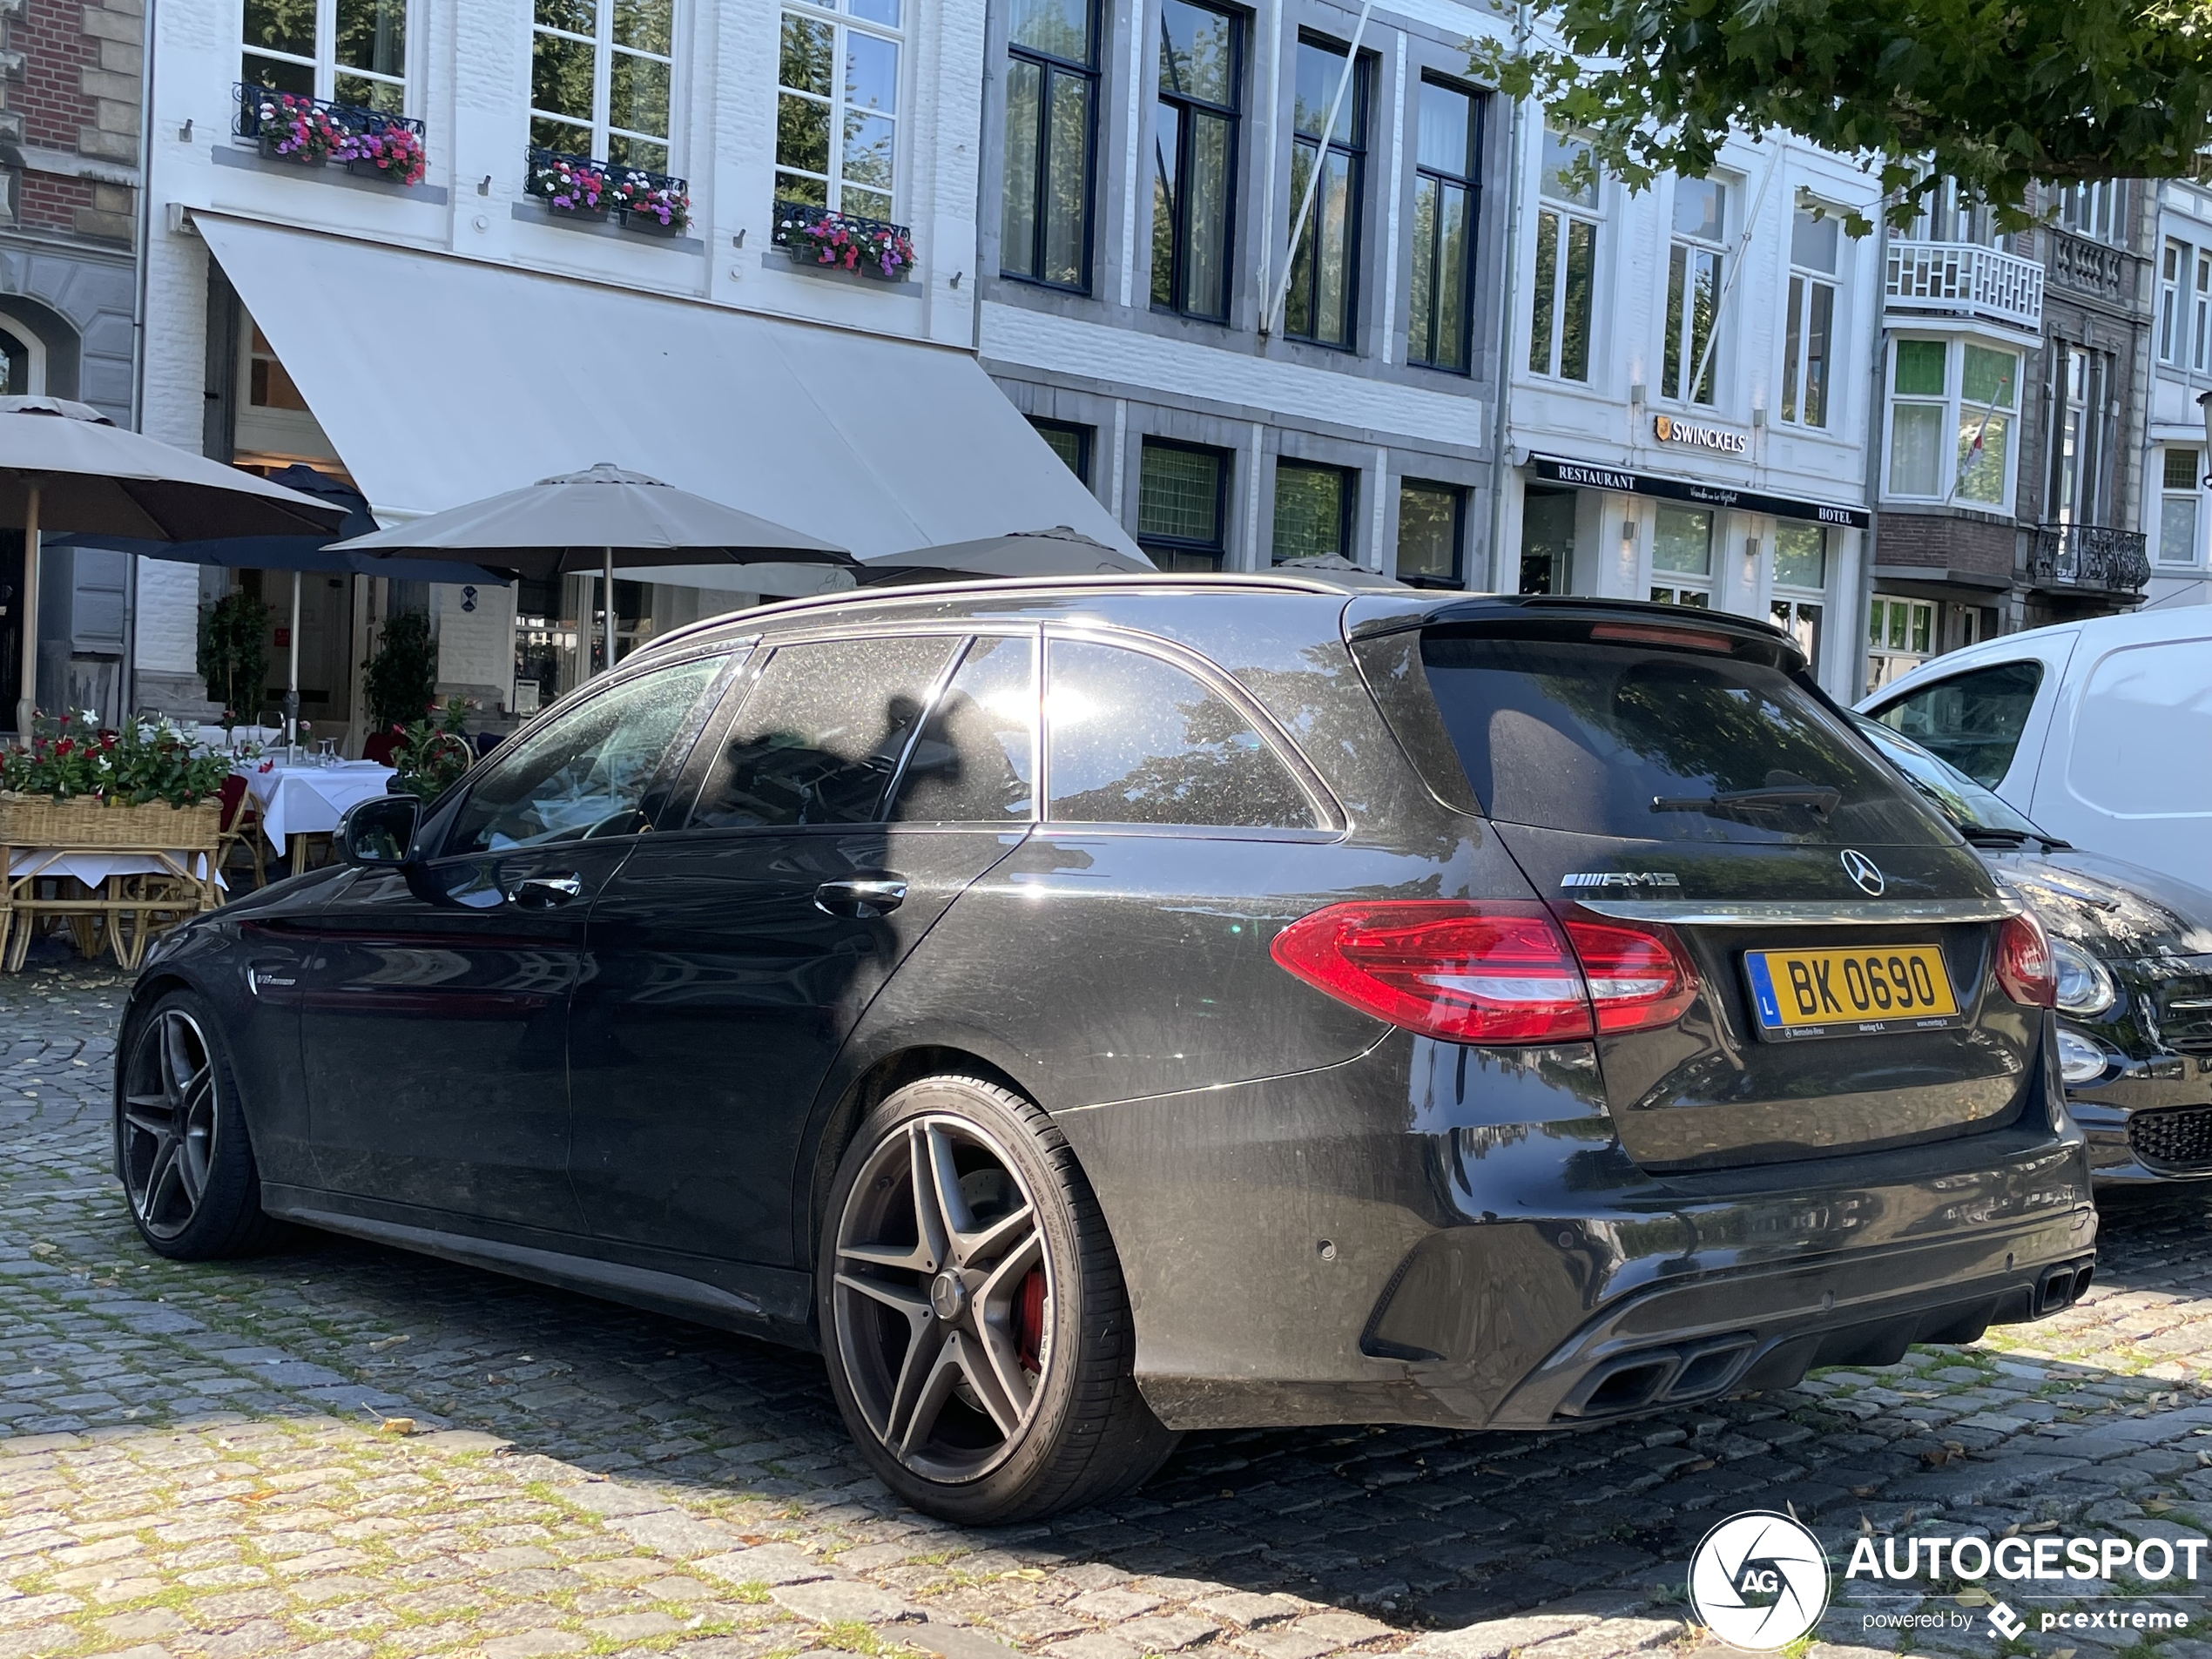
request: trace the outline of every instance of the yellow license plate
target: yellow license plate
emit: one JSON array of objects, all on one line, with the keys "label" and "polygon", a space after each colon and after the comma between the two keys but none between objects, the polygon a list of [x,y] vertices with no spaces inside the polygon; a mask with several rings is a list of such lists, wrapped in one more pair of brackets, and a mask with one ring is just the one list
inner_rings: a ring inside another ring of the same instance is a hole
[{"label": "yellow license plate", "polygon": [[1746,953],[1745,962],[1757,1018],[1764,1035],[1782,1038],[1833,1036],[1946,1028],[1958,1023],[1959,1010],[1939,948],[1932,946],[1888,946],[1850,950],[1764,950]]}]

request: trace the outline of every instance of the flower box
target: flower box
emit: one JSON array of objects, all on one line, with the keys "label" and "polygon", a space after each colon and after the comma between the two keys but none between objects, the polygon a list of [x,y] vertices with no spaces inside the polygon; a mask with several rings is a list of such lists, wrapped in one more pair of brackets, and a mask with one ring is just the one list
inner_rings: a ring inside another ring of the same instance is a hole
[{"label": "flower box", "polygon": [[47,796],[0,792],[0,846],[106,849],[121,848],[172,851],[213,851],[219,840],[221,820],[221,801],[210,798],[193,806],[177,807],[158,800],[135,806],[92,795],[57,800]]},{"label": "flower box", "polygon": [[323,166],[328,159],[328,151],[311,143],[300,144],[291,130],[264,127],[260,133],[260,153],[266,158],[306,167]]},{"label": "flower box", "polygon": [[687,226],[680,218],[672,218],[664,223],[657,214],[624,209],[622,223],[624,229],[636,233],[669,238],[679,237]]},{"label": "flower box", "polygon": [[421,137],[406,126],[378,122],[347,134],[334,153],[345,165],[349,174],[410,187],[421,180],[427,165]]},{"label": "flower box", "polygon": [[806,204],[778,202],[774,243],[788,250],[794,263],[813,268],[834,268],[881,281],[907,281],[916,259],[911,234],[905,226],[855,215],[848,215]]}]

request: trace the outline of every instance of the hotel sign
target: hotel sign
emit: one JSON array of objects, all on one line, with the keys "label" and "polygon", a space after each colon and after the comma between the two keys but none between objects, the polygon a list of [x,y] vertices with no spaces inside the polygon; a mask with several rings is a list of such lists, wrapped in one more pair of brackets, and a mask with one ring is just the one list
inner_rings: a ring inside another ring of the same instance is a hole
[{"label": "hotel sign", "polygon": [[1706,424],[1685,421],[1663,414],[1654,416],[1653,429],[1656,439],[1662,443],[1690,447],[1728,455],[1741,455],[1748,454],[1748,441],[1743,434]]},{"label": "hotel sign", "polygon": [[1838,527],[1865,529],[1871,524],[1871,516],[1865,509],[1775,496],[1729,485],[1676,479],[1617,468],[1538,455],[1531,456],[1528,463],[1533,475],[1539,480],[1582,488],[1683,501],[1716,509],[1730,509]]}]

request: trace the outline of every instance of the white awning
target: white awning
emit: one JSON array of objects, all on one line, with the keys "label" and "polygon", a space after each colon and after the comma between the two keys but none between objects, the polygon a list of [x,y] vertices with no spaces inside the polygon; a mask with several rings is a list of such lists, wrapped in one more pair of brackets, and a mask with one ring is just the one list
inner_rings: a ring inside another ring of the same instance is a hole
[{"label": "white awning", "polygon": [[193,220],[354,480],[381,514],[431,513],[604,460],[813,533],[870,558],[920,547],[1065,524],[1127,552],[1136,550],[1117,523],[1005,398],[970,354],[200,212]]}]

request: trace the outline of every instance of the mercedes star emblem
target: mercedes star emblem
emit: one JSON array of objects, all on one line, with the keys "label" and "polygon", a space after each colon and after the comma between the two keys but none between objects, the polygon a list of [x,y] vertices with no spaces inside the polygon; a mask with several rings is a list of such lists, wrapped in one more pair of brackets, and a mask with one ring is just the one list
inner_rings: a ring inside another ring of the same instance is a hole
[{"label": "mercedes star emblem", "polygon": [[1867,856],[1854,849],[1844,849],[1840,855],[1840,860],[1846,873],[1856,885],[1870,896],[1878,897],[1883,894],[1886,883],[1883,873]]}]

